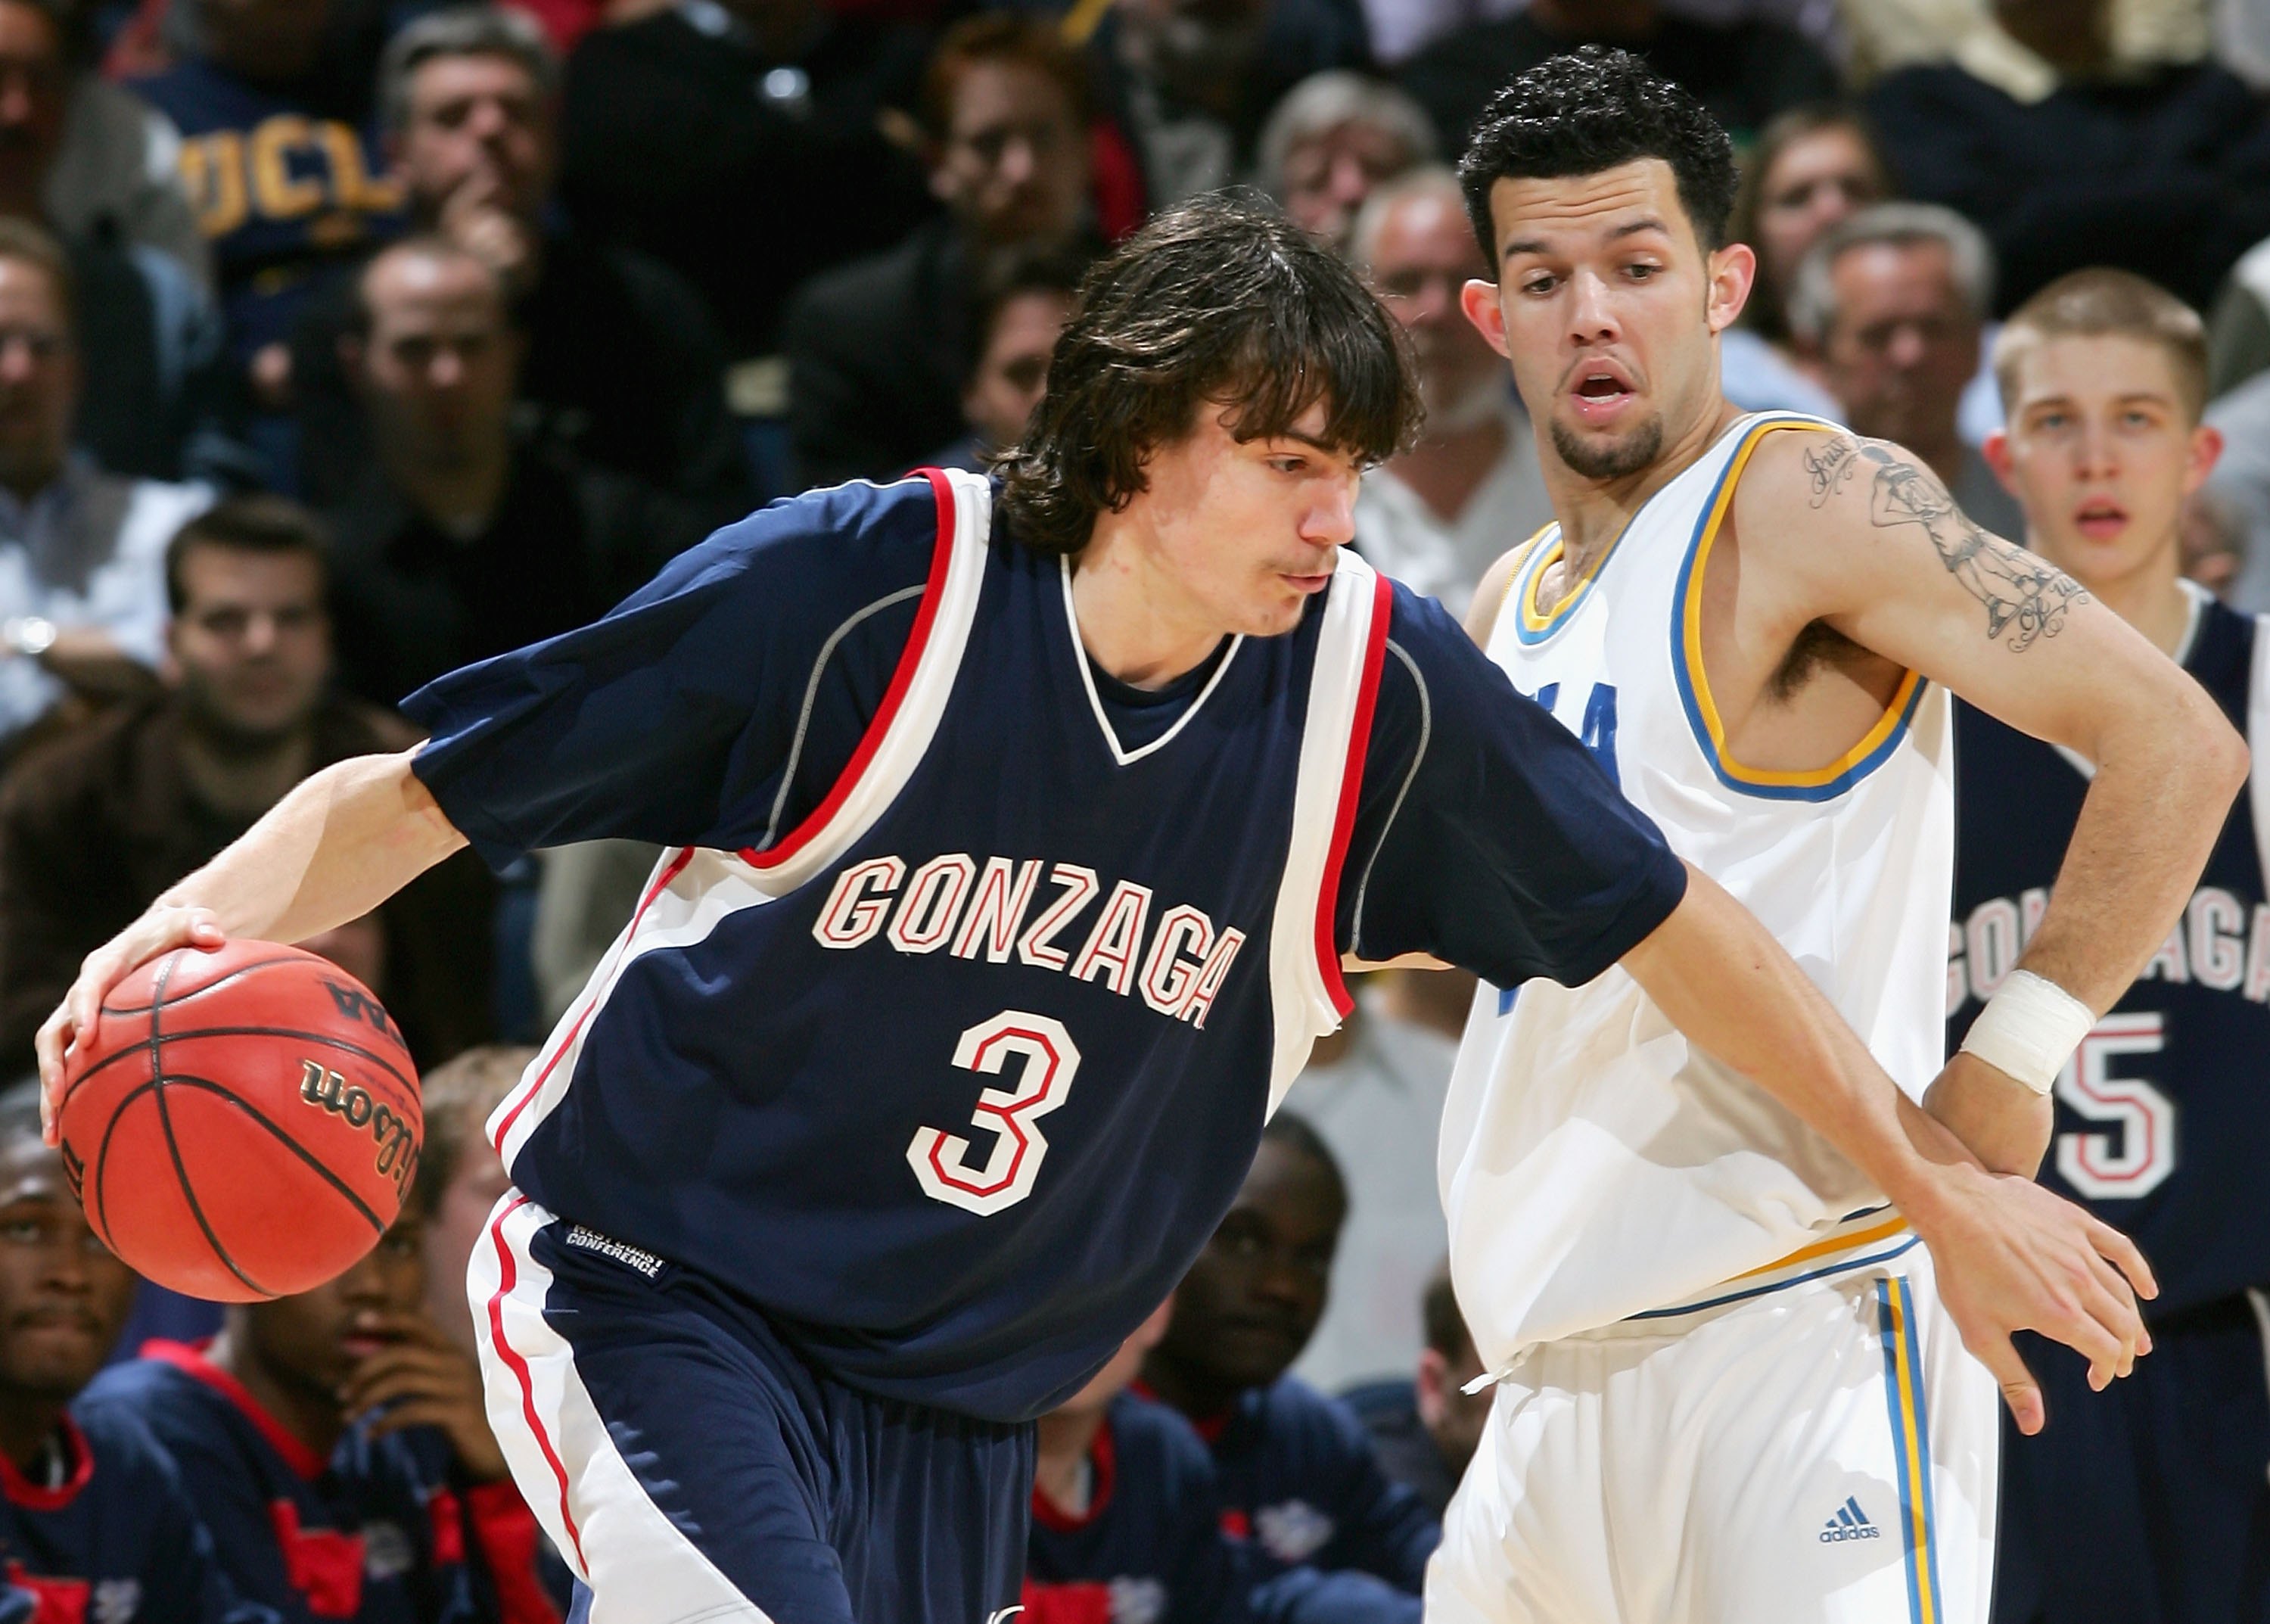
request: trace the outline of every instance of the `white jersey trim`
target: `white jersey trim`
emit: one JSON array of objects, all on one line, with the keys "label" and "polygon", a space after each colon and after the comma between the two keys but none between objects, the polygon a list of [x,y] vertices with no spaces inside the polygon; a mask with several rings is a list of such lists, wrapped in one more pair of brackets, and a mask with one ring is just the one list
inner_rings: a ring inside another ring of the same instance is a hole
[{"label": "white jersey trim", "polygon": [[1342,548],[1331,586],[1315,654],[1295,785],[1290,845],[1271,926],[1270,979],[1275,1022],[1268,1110],[1272,1114],[1309,1058],[1315,1039],[1336,1029],[1350,1005],[1333,938],[1333,912],[1366,753],[1391,612],[1390,584],[1358,556]]},{"label": "white jersey trim", "polygon": [[2270,615],[2256,616],[2246,720],[2247,744],[2254,753],[2250,775],[2251,809],[2265,884],[2270,886]]},{"label": "white jersey trim", "polygon": [[1078,616],[1073,596],[1072,560],[1067,556],[1061,559],[1064,612],[1072,645],[1072,655],[1096,724],[1116,764],[1124,767],[1164,748],[1189,724],[1221,682],[1246,639],[1243,634],[1235,634],[1206,683],[1172,724],[1157,738],[1131,751],[1124,748],[1103,708],[1086,649],[1079,637]]}]

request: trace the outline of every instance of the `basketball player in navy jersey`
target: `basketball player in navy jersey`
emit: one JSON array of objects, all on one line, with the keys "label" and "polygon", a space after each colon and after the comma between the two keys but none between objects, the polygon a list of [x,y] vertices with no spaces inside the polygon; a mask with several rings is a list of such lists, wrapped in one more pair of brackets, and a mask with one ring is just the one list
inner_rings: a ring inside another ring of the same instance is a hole
[{"label": "basketball player in navy jersey", "polygon": [[[75,1402],[112,1351],[134,1296],[136,1277],[95,1239],[69,1190],[60,1156],[40,1140],[37,1086],[28,1079],[0,1094],[0,1595],[30,1599],[21,1624],[275,1624],[273,1614],[234,1598],[218,1568],[212,1544],[173,1465],[152,1437],[130,1418],[81,1409]],[[11,1617],[8,1601],[0,1598],[0,1618]]]},{"label": "basketball player in navy jersey", "polygon": [[[2032,296],[2003,327],[1993,359],[2009,426],[1987,442],[1985,454],[2024,506],[2030,549],[2070,575],[2187,670],[2257,748],[2252,792],[2234,805],[2175,930],[2057,1078],[2055,1131],[2043,1180],[2132,1234],[2155,1260],[2162,1291],[2148,1315],[2155,1352],[2133,1382],[2096,1394],[2060,1349],[2036,1359],[2059,1423],[2037,1437],[2005,1436],[2001,1559],[1995,1617],[2010,1624],[2260,1624],[2270,1618],[2270,1399],[2264,1378],[2270,1317],[2270,1215],[2259,1172],[2270,1129],[2270,901],[2263,884],[2270,848],[2270,633],[2178,576],[2180,512],[2212,470],[2221,441],[2200,419],[2208,366],[2200,319],[2173,296],[2125,271],[2096,269],[2070,275]],[[2042,921],[2092,768],[1962,704],[1956,710],[1957,837],[1948,1038],[1957,1044]],[[2021,1166],[2042,1150],[2032,1139],[2012,1149]]]},{"label": "basketball player in navy jersey", "polygon": [[2125,1239],[2026,1181],[1994,1177],[1901,1095],[1787,956],[1636,817],[1578,743],[1513,692],[1447,616],[1344,553],[1359,476],[1412,432],[1416,397],[1391,321],[1341,264],[1259,204],[1215,197],[1154,219],[1094,272],[1051,360],[1051,391],[998,479],[935,472],[781,501],[694,549],[594,626],[451,675],[406,702],[433,737],[420,751],[328,768],[95,954],[40,1038],[50,1101],[69,1046],[127,968],[178,944],[302,937],[360,913],[467,842],[495,861],[561,842],[622,835],[667,848],[632,920],[490,1131],[516,1180],[475,1254],[471,1293],[494,1426],[516,1478],[585,1587],[592,1620],[985,1621],[1014,1609],[1025,1557],[1035,1418],[1078,1390],[1178,1280],[1231,1203],[1270,1110],[1347,1005],[1340,963],[1428,952],[1504,984],[1628,968],[1676,1021],[1826,1133],[1932,1234],[1984,1342],[2031,1324],[2123,1368],[2141,1331],[2127,1283],[2150,1276]]}]

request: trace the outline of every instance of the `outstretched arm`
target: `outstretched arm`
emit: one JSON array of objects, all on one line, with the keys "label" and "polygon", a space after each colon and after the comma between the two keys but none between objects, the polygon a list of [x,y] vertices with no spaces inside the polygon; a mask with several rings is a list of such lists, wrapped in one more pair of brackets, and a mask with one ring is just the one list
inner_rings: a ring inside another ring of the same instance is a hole
[{"label": "outstretched arm", "polygon": [[2039,1388],[2009,1339],[2015,1330],[2032,1330],[2073,1347],[2089,1361],[2091,1385],[2101,1390],[2150,1346],[2131,1289],[2157,1294],[2148,1264],[2125,1236],[2021,1177],[1998,1175],[1982,1166],[1949,1130],[1911,1102],[1878,1065],[1858,1037],[1761,923],[1712,880],[1690,866],[1688,890],[1677,909],[1621,962],[1686,1036],[1788,1107],[1858,1167],[1895,1203],[1933,1252],[1943,1299],[1972,1353],[1994,1373],[2021,1432],[2036,1433],[2045,1419]]},{"label": "outstretched arm", "polygon": [[[1820,621],[1862,648],[1921,673],[2016,729],[2072,750],[2096,766],[2045,916],[2017,967],[2054,983],[2099,1016],[2118,1000],[2178,918],[2246,772],[2246,748],[2214,703],[2190,677],[2070,578],[2032,552],[1984,530],[1962,513],[1939,478],[1899,447],[1852,437],[1788,434],[1768,441],[1739,492],[1735,511],[1750,582],[1773,582],[1788,630]],[[2049,1101],[1967,1053],[1952,1061],[1928,1101],[1992,1167],[2031,1174],[2049,1140]]]},{"label": "outstretched arm", "polygon": [[36,1034],[44,1127],[52,1143],[65,1054],[93,1024],[103,997],[132,968],[179,945],[215,946],[234,937],[297,942],[360,916],[466,843],[412,770],[412,752],[342,760],[302,782],[237,841],[159,896],[137,921],[87,956],[72,987]]}]

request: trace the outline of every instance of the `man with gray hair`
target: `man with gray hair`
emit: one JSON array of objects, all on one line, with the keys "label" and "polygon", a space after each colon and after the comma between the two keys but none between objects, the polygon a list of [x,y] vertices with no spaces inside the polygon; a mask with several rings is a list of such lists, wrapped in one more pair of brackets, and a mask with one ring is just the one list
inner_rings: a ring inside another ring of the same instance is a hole
[{"label": "man with gray hair", "polygon": [[1424,109],[1402,92],[1356,72],[1336,69],[1310,76],[1289,91],[1272,113],[1259,137],[1257,180],[1302,230],[1345,256],[1357,211],[1378,184],[1435,157],[1435,137]]},{"label": "man with gray hair", "polygon": [[1550,521],[1553,515],[1530,421],[1508,385],[1502,362],[1460,309],[1461,289],[1468,280],[1490,276],[1467,219],[1457,176],[1450,169],[1428,165],[1388,181],[1373,192],[1355,217],[1348,256],[1411,338],[1426,417],[1421,438],[1409,450],[1365,474],[1354,510],[1354,546],[1380,569],[1463,616],[1477,581],[1496,557]]},{"label": "man with gray hair", "polygon": [[[629,249],[591,242],[559,223],[550,208],[558,171],[559,64],[539,26],[519,11],[476,4],[434,12],[407,26],[389,42],[377,77],[382,146],[415,228],[443,237],[486,263],[508,291],[528,346],[520,393],[546,434],[576,455],[692,501],[719,523],[746,510],[746,470],[723,400],[723,348],[701,299],[666,267]],[[335,506],[360,477],[369,458],[336,356],[351,323],[351,296],[343,285],[295,333],[293,372],[302,426],[302,490],[317,507]]]},{"label": "man with gray hair", "polygon": [[1959,430],[1958,415],[1964,390],[1979,367],[1983,330],[1991,308],[1994,271],[1992,250],[1978,229],[1954,211],[1935,204],[1901,202],[1879,204],[1849,217],[1824,234],[1799,263],[1789,314],[1795,338],[1819,366],[1823,382],[1839,403],[1848,426],[1860,434],[1898,441],[1920,456],[1948,487],[1962,510],[1993,534],[2022,535],[2025,523],[2015,501]]}]

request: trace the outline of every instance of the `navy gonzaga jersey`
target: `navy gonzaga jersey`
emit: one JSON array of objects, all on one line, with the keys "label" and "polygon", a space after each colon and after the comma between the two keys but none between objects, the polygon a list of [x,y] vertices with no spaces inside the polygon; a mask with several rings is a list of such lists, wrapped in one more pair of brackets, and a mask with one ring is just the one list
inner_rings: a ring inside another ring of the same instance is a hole
[{"label": "navy gonzaga jersey", "polygon": [[[2270,825],[2270,645],[2256,622],[2186,586],[2195,597],[2192,623],[2179,659],[2249,738],[2257,756],[2251,787],[2231,811],[2183,917],[2135,983],[2083,1042],[2056,1082],[2056,1132],[2042,1179],[2133,1235],[2152,1262],[2162,1292],[2146,1309],[2156,1319],[2270,1281],[2270,1204],[2235,1193],[2256,1190],[2270,1132],[2270,902],[2266,902],[2263,838]],[[1958,822],[1955,919],[1947,984],[1950,1053],[2015,961],[2042,916],[2088,785],[2082,769],[2057,749],[2018,733],[1966,705],[1956,716]]]},{"label": "navy gonzaga jersey", "polygon": [[[1156,706],[1092,669],[1077,638],[1069,565],[994,537],[983,478],[932,473],[890,486],[851,486],[796,499],[721,533],[597,626],[442,679],[406,707],[436,735],[417,768],[448,816],[493,858],[556,841],[623,834],[675,844],[584,994],[489,1128],[523,1197],[582,1227],[568,1238],[646,1266],[689,1265],[755,1303],[799,1350],[855,1387],[1001,1421],[1030,1418],[1073,1391],[1175,1285],[1236,1192],[1267,1113],[1347,1003],[1337,965],[1344,942],[1383,956],[1422,946],[1514,976],[1597,975],[1675,905],[1684,874],[1577,746],[1513,693],[1440,610],[1398,593],[1351,555],[1290,634],[1234,641]],[[1384,665],[1400,670],[1392,726],[1373,727]]]}]

